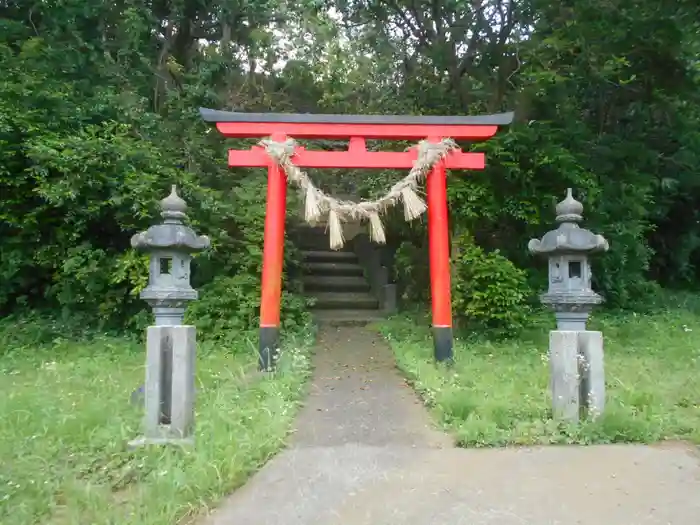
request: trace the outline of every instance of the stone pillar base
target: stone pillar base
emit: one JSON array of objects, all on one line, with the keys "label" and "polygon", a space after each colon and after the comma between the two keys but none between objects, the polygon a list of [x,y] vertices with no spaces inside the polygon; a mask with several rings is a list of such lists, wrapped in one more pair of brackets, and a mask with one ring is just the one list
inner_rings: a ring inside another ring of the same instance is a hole
[{"label": "stone pillar base", "polygon": [[144,436],[131,442],[130,446],[173,444],[189,444],[193,443],[195,387],[194,380],[196,349],[196,330],[194,326],[152,326],[147,329]]},{"label": "stone pillar base", "polygon": [[605,402],[605,392],[602,333],[594,331],[565,331],[558,330],[550,332],[549,352],[550,370],[550,382],[553,414],[553,418],[576,423],[582,417],[595,418],[603,414]]}]

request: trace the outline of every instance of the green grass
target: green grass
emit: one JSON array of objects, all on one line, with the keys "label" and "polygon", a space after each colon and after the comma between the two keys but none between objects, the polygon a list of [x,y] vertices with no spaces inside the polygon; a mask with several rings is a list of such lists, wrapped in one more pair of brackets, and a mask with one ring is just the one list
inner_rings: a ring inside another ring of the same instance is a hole
[{"label": "green grass", "polygon": [[655,442],[666,439],[681,439],[700,444],[700,313],[692,307],[679,306],[654,314],[595,314],[588,329],[604,331],[607,402],[605,415],[595,421],[585,421],[578,425],[566,425],[552,421],[549,388],[548,331],[554,328],[551,314],[516,340],[498,342],[474,338],[455,341],[455,365],[450,369],[435,366],[432,359],[432,343],[426,320],[406,317],[397,317],[383,324],[380,328],[394,350],[399,365],[436,417],[455,436],[459,446],[492,446],[567,443]]},{"label": "green grass", "polygon": [[303,391],[303,383],[309,371],[309,336],[288,342],[279,370],[274,377],[257,374],[254,347],[249,340],[240,342],[236,348],[218,348],[210,344],[199,345],[197,363],[196,445],[192,448],[169,447],[128,450],[126,442],[139,436],[142,408],[130,404],[130,393],[144,380],[144,345],[125,338],[105,336],[62,338],[60,327],[47,327],[46,323],[14,321],[0,322],[0,523],[24,524],[85,525],[136,523],[146,525],[186,523],[239,485],[282,447]]}]

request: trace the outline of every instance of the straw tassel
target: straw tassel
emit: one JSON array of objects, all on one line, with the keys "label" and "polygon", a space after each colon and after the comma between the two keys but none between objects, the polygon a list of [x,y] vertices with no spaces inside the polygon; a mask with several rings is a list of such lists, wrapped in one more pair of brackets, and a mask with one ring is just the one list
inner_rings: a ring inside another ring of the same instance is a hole
[{"label": "straw tassel", "polygon": [[386,244],[386,238],[384,229],[379,213],[375,212],[371,212],[369,215],[370,235],[371,239],[375,242],[381,244]]},{"label": "straw tassel", "polygon": [[323,191],[314,186],[308,175],[293,164],[292,159],[295,153],[295,141],[290,138],[282,142],[266,139],[261,140],[259,144],[264,147],[269,157],[286,171],[288,182],[301,190],[304,195],[304,215],[306,223],[315,224],[319,222],[327,215],[327,231],[330,230],[330,246],[334,251],[342,248],[345,241],[342,229],[342,220],[352,221],[368,219],[370,224],[370,234],[373,241],[379,243],[386,243],[386,236],[381,219],[381,213],[398,204],[399,200],[403,201],[405,221],[411,221],[417,218],[427,210],[427,206],[417,193],[417,186],[426,176],[431,169],[452,150],[459,149],[452,139],[444,139],[438,143],[422,141],[417,145],[418,156],[410,172],[403,180],[392,186],[388,193],[376,200],[358,204],[342,201],[326,195]]},{"label": "straw tassel", "polygon": [[401,195],[404,206],[404,216],[406,221],[411,221],[417,218],[427,210],[427,206],[411,187],[407,186],[401,190]]},{"label": "straw tassel", "polygon": [[340,250],[344,245],[344,240],[341,221],[335,209],[330,209],[328,216],[328,225],[330,232],[330,248],[333,250]]},{"label": "straw tassel", "polygon": [[317,191],[313,184],[309,184],[306,191],[305,198],[305,221],[310,224],[316,224],[320,216],[321,212],[319,198],[318,200]]}]

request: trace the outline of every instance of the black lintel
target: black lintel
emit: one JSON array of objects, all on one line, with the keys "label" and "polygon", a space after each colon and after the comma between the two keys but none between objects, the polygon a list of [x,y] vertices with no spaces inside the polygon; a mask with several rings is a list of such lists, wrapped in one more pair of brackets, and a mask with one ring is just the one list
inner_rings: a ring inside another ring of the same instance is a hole
[{"label": "black lintel", "polygon": [[262,113],[252,113],[223,111],[204,108],[200,108],[200,115],[205,122],[235,122],[242,123],[247,122],[270,123],[341,124],[384,124],[407,125],[473,125],[504,126],[512,123],[514,116],[514,112],[475,116],[429,116],[407,115],[354,115],[322,114]]}]

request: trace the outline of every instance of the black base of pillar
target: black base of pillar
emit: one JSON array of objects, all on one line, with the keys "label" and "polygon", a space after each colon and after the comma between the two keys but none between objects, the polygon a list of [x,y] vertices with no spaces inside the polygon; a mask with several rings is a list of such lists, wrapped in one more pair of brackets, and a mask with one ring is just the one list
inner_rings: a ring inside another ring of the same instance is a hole
[{"label": "black base of pillar", "polygon": [[279,336],[280,332],[279,327],[260,327],[259,336],[259,369],[265,371],[271,371],[275,369],[279,351]]},{"label": "black base of pillar", "polygon": [[437,362],[450,363],[453,361],[453,340],[452,327],[433,327],[434,353],[434,357]]}]

